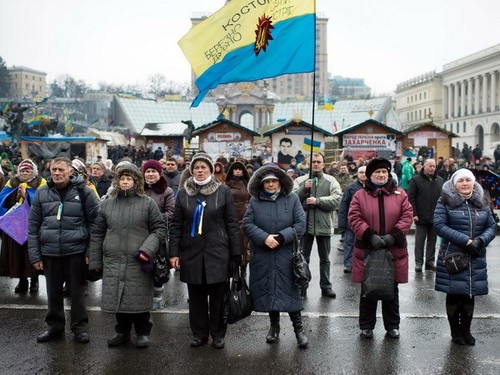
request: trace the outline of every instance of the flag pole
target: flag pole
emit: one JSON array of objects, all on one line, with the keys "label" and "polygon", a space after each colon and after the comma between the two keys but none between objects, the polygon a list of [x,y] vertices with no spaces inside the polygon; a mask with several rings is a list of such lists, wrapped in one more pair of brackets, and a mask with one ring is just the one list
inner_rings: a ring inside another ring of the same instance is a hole
[{"label": "flag pole", "polygon": [[314,64],[313,79],[313,83],[312,108],[311,131],[310,161],[309,166],[309,178],[312,179],[312,162],[314,146],[315,111],[316,99],[316,55],[317,57],[316,50],[316,24],[317,20],[316,9],[316,0],[312,0],[314,1],[314,34],[313,32],[314,38]]}]

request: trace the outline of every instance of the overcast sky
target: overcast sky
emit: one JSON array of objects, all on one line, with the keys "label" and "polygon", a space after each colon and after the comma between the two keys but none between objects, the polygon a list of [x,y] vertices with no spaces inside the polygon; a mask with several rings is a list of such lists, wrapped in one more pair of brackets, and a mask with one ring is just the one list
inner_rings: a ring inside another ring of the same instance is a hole
[{"label": "overcast sky", "polygon": [[[145,84],[149,76],[156,73],[164,74],[168,80],[188,84],[190,77],[190,67],[176,42],[190,29],[190,18],[196,13],[213,13],[225,4],[223,0],[5,0],[1,4],[0,39],[0,55],[9,66],[20,65],[47,72],[49,82],[60,75],[67,74],[95,86],[99,82],[122,84]],[[440,71],[444,64],[500,43],[498,20],[500,13],[500,0],[343,0],[317,0],[317,13],[328,18],[328,69],[330,74],[351,77],[363,78],[376,94],[392,92],[398,83],[433,70]]]}]

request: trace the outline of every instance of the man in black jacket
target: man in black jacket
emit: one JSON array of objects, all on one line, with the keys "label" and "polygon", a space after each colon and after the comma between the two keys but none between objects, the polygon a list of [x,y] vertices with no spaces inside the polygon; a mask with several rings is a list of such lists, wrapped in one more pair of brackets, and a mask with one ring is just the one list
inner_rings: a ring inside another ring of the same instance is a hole
[{"label": "man in black jacket", "polygon": [[414,175],[410,181],[407,193],[410,202],[413,208],[413,219],[416,225],[415,236],[415,272],[422,272],[424,257],[424,245],[427,238],[427,243],[425,253],[425,269],[435,271],[435,251],[437,235],[433,228],[433,221],[434,211],[444,183],[444,179],[436,174],[436,163],[434,159],[427,159],[424,163],[423,168],[419,174]]},{"label": "man in black jacket", "polygon": [[84,299],[86,267],[88,263],[88,245],[90,233],[90,227],[96,218],[98,210],[98,204],[96,195],[84,182],[82,177],[73,173],[71,160],[65,157],[57,157],[51,163],[50,169],[51,173],[46,185],[39,188],[32,202],[29,218],[28,239],[28,248],[30,261],[37,271],[43,271],[46,279],[48,302],[48,310],[45,320],[49,328],[37,337],[37,342],[45,342],[64,336],[65,319],[63,295],[63,282],[68,282],[70,286],[71,302],[71,329],[77,342],[86,344],[90,339],[87,332],[88,318]]}]

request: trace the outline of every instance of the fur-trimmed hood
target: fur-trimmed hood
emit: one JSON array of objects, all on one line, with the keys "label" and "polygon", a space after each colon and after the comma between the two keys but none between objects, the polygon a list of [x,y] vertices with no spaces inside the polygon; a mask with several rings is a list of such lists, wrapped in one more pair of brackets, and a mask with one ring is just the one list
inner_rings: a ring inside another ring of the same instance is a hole
[{"label": "fur-trimmed hood", "polygon": [[186,191],[189,196],[193,196],[199,193],[207,196],[213,194],[223,183],[217,179],[213,174],[211,179],[212,180],[205,185],[201,186],[196,184],[193,177],[189,177],[186,181],[184,185]]},{"label": "fur-trimmed hood", "polygon": [[248,186],[249,193],[256,199],[259,199],[259,195],[262,189],[262,179],[266,176],[270,174],[274,174],[279,180],[281,184],[281,188],[283,192],[287,195],[291,193],[293,189],[293,180],[288,176],[284,170],[273,164],[266,164],[256,170],[250,179]]},{"label": "fur-trimmed hood", "polygon": [[135,165],[127,162],[122,165],[118,167],[112,182],[112,189],[110,193],[109,192],[110,197],[114,197],[118,196],[121,190],[119,187],[119,180],[122,175],[127,175],[131,176],[134,180],[134,187],[130,190],[134,191],[136,195],[141,196],[145,196],[144,185],[144,178],[139,168]]},{"label": "fur-trimmed hood", "polygon": [[[450,179],[443,184],[441,195],[441,200],[444,205],[454,208],[459,206],[466,200],[463,196],[459,194],[456,188],[452,183]],[[486,197],[481,186],[477,181],[474,184],[472,196],[468,201],[478,208],[482,208],[488,205],[488,202]]]},{"label": "fur-trimmed hood", "polygon": [[243,170],[243,174],[242,181],[243,179],[247,185],[250,179],[250,176],[246,167],[242,162],[236,161],[230,165],[230,166],[226,175],[225,182],[228,183],[231,179],[233,177],[234,171],[235,168],[239,168]]}]

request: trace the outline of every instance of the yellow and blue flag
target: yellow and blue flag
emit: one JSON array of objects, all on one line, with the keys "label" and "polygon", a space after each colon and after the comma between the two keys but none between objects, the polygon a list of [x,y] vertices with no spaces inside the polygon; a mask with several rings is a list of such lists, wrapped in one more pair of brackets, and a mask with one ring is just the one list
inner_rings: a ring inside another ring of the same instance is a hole
[{"label": "yellow and blue flag", "polygon": [[302,149],[308,152],[319,153],[321,150],[321,141],[316,141],[309,138],[305,137],[303,142]]},{"label": "yellow and blue flag", "polygon": [[333,110],[335,109],[334,102],[326,97],[325,95],[324,97],[324,109],[327,110]]},{"label": "yellow and blue flag", "polygon": [[195,82],[200,92],[191,105],[197,107],[211,88],[227,83],[252,81],[287,74],[314,72],[315,66],[315,0],[289,0],[285,1],[273,0],[232,0],[218,11],[191,29],[178,43],[189,62],[197,78]]}]

